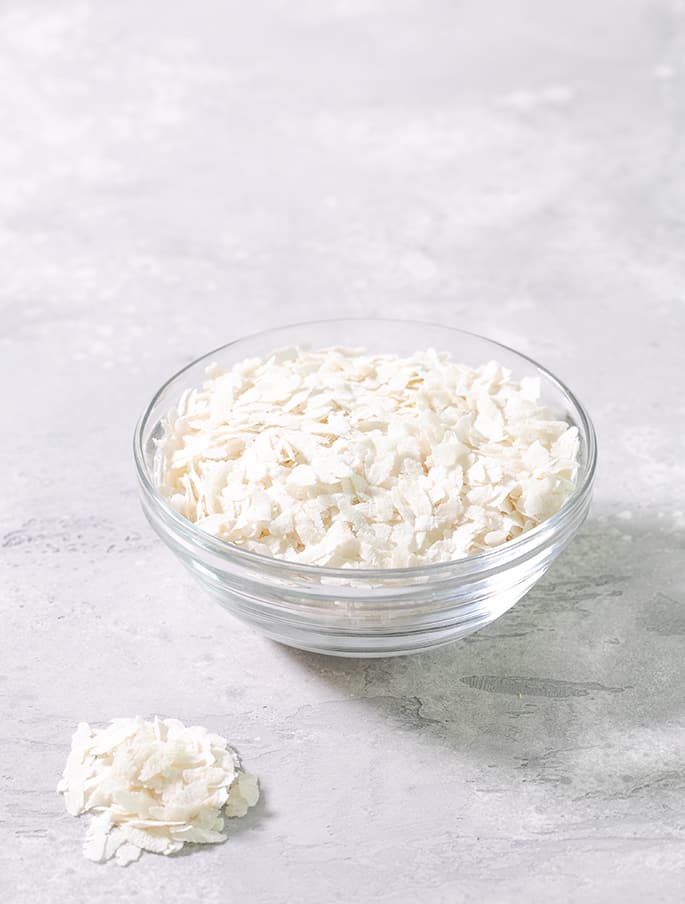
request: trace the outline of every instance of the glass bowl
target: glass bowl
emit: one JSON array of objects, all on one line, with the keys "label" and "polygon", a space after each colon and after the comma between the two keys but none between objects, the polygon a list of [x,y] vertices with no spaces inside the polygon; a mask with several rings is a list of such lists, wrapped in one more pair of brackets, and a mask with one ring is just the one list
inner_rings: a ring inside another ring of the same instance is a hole
[{"label": "glass bowl", "polygon": [[[487,625],[512,607],[540,578],[582,525],[588,511],[596,462],[596,441],[593,426],[583,406],[556,377],[527,357],[503,345],[461,330],[408,321],[348,319],[306,323],[267,331],[228,344],[205,355],[173,376],[155,395],[135,427],[134,452],[143,510],[154,530],[203,587],[216,597],[231,613],[274,640],[305,650],[340,656],[379,657],[422,651],[461,638]],[[202,384],[206,366],[215,361],[227,367],[245,358],[264,355],[286,345],[362,347],[372,353],[408,354],[429,348],[449,353],[454,361],[477,367],[493,359],[511,370],[514,380],[533,375],[541,379],[542,399],[556,417],[578,427],[580,442],[578,479],[574,493],[556,514],[521,536],[498,547],[451,562],[396,569],[341,569],[302,565],[254,553],[206,533],[177,513],[156,489],[153,473],[155,442],[162,434],[161,420],[186,389]]]}]

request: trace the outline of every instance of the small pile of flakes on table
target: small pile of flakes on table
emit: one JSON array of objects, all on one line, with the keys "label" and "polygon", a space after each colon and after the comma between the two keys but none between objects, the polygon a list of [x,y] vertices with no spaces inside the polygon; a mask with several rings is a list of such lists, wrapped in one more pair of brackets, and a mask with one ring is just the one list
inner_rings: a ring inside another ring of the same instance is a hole
[{"label": "small pile of flakes on table", "polygon": [[72,738],[72,746],[58,791],[63,793],[68,812],[75,817],[87,812],[94,812],[84,846],[84,856],[95,861],[106,861],[113,857],[122,866],[138,859],[143,851],[167,855],[176,853],[187,843],[216,843],[226,841],[224,817],[243,817],[259,798],[257,778],[241,770],[239,757],[224,738],[198,726],[187,727],[176,719],[146,721],[138,717],[114,719],[106,728],[98,729],[81,722]]}]

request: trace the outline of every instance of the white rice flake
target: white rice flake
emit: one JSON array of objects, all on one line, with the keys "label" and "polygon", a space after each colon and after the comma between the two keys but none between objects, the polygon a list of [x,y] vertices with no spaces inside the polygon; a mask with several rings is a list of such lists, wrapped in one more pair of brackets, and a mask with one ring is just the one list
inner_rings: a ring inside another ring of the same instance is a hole
[{"label": "white rice flake", "polygon": [[[407,357],[363,354],[360,350],[287,348],[262,359],[244,361],[227,370],[213,363],[203,386],[186,392],[164,421],[164,435],[157,448],[155,467],[159,488],[177,511],[206,531],[249,550],[300,563],[332,567],[406,567],[456,559],[504,544],[553,515],[573,493],[578,469],[578,430],[552,416],[540,402],[540,379],[528,377],[514,383],[509,371],[492,361],[474,370],[430,349]],[[81,806],[77,793],[70,806]]]},{"label": "white rice flake", "polygon": [[115,719],[104,729],[91,728],[87,723],[80,723],[72,739],[72,746],[58,791],[64,794],[68,813],[77,816],[87,812],[93,813],[82,851],[89,860],[104,862],[114,857],[118,864],[124,866],[138,859],[143,851],[167,855],[175,853],[186,843],[218,843],[226,840],[224,817],[244,816],[259,798],[257,778],[241,770],[237,754],[224,739],[198,726],[188,727],[174,719],[147,721],[139,718]]}]

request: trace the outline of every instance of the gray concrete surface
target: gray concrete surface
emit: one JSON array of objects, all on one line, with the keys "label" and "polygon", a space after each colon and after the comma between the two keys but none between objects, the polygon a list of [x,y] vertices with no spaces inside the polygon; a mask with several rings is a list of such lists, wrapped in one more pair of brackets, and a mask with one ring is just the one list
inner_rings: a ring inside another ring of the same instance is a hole
[{"label": "gray concrete surface", "polygon": [[[685,7],[669,0],[483,3],[411,2],[118,2],[6,0],[0,7],[0,472],[3,476],[0,515],[0,895],[4,904],[55,902],[441,902],[678,902],[685,891],[685,364]],[[418,658],[370,662],[327,660],[277,647],[240,625],[197,590],[149,530],[138,509],[130,449],[133,421],[164,377],[213,346],[261,327],[344,313],[430,319],[499,337],[542,361],[576,388],[597,421],[601,458],[594,511],[582,534],[537,588],[504,617],[467,641]],[[135,714],[170,714],[226,734],[263,781],[263,801],[222,846],[171,859],[149,856],[128,869],[90,864],[79,853],[85,823],[68,817],[54,790],[76,721]]]}]

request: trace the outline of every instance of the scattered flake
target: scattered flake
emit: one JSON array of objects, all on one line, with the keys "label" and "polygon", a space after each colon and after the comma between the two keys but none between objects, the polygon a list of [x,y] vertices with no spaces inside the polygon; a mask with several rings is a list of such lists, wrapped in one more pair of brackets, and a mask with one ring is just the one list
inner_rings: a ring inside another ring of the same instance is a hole
[{"label": "scattered flake", "polygon": [[115,856],[117,863],[121,866],[126,866],[139,859],[142,853],[142,849],[131,843],[124,843],[121,847],[117,848]]},{"label": "scattered flake", "polygon": [[243,816],[259,799],[257,778],[241,770],[238,756],[225,739],[198,726],[188,727],[174,719],[148,721],[136,719],[114,719],[105,729],[95,729],[81,722],[73,736],[70,754],[57,790],[64,794],[67,811],[74,816],[93,811],[83,850],[84,856],[96,862],[104,862],[114,857],[119,865],[124,866],[138,859],[143,851],[168,855],[178,852],[185,843],[217,843],[225,840],[223,816]]},{"label": "scattered flake", "polygon": [[[159,487],[175,509],[206,531],[245,548],[281,559],[328,567],[405,567],[455,559],[506,543],[557,512],[575,488],[579,447],[578,429],[554,418],[540,402],[541,385],[537,376],[513,382],[509,371],[493,361],[473,370],[431,350],[405,357],[365,354],[360,350],[287,348],[265,358],[244,360],[229,370],[211,364],[203,387],[187,391],[164,421],[164,435],[157,448],[155,467]],[[82,805],[77,788],[68,805],[79,812]]]},{"label": "scattered flake", "polygon": [[257,780],[255,776],[241,771],[237,780],[231,787],[225,809],[225,812],[228,817],[242,817],[247,813],[248,809],[256,804],[259,798],[259,790]]}]

